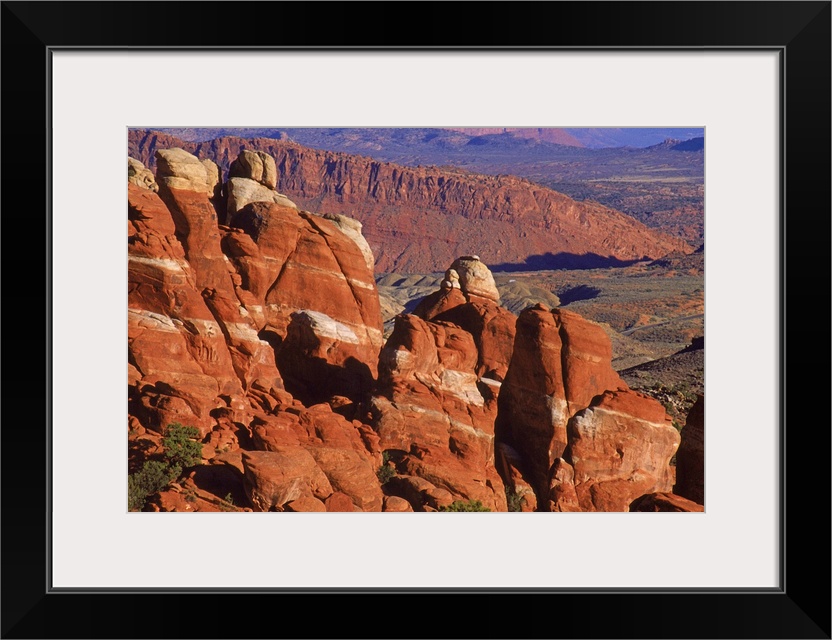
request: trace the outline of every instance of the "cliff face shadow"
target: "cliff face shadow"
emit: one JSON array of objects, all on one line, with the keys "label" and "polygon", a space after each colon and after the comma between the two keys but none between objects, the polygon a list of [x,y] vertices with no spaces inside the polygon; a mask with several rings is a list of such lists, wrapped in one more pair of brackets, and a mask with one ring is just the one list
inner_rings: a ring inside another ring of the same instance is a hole
[{"label": "cliff face shadow", "polygon": [[597,298],[601,294],[601,290],[595,287],[584,285],[579,285],[558,293],[558,296],[561,302],[561,305],[567,305],[573,302]]},{"label": "cliff face shadow", "polygon": [[548,253],[528,256],[522,263],[503,263],[490,266],[492,272],[505,272],[536,271],[565,269],[572,270],[593,269],[630,266],[644,259],[623,260],[610,256],[602,256],[595,253],[577,254],[565,252],[553,253]]},{"label": "cliff face shadow", "polygon": [[347,358],[343,366],[328,363],[324,358],[304,356],[282,350],[277,356],[277,365],[283,379],[286,390],[294,397],[308,406],[324,402],[333,396],[344,396],[354,401],[360,402],[370,393],[374,380],[369,366],[352,357]]}]

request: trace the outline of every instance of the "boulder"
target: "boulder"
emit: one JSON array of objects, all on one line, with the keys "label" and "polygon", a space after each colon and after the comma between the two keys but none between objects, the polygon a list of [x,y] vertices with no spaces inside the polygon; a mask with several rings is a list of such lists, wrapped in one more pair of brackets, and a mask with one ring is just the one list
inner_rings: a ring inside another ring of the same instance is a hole
[{"label": "boulder", "polygon": [[355,512],[355,506],[349,496],[343,493],[336,491],[325,500],[326,511],[331,512]]},{"label": "boulder", "polygon": [[287,503],[285,507],[285,511],[292,512],[326,512],[328,510],[324,502],[314,497],[305,496]]},{"label": "boulder", "polygon": [[168,149],[156,149],[155,156],[157,169],[156,180],[160,187],[190,191],[213,196],[218,179],[218,172],[211,169],[195,156],[180,148],[170,148]]},{"label": "boulder", "polygon": [[242,456],[245,475],[245,487],[249,500],[256,511],[266,511],[283,510],[288,503],[301,499],[316,498],[323,501],[333,493],[333,489],[324,473],[317,465],[314,459],[304,448],[297,447],[279,447],[272,451],[245,451]]},{"label": "boulder", "polygon": [[396,496],[385,496],[383,510],[385,512],[393,512],[397,513],[406,512],[413,512],[413,509],[408,501],[403,498]]},{"label": "boulder", "polygon": [[473,336],[478,354],[476,373],[479,378],[485,377],[500,382],[505,378],[513,351],[517,318],[514,314],[490,300],[482,299],[456,306],[435,315],[433,319],[438,322],[444,321],[454,324],[466,330]]},{"label": "boulder", "polygon": [[[458,257],[449,268],[458,274],[460,288],[468,300],[482,298],[499,303],[500,297],[493,276],[487,266],[475,255]],[[446,276],[446,279],[453,283],[452,279]]]},{"label": "boulder", "polygon": [[158,192],[158,186],[155,180],[155,176],[150,170],[146,168],[144,164],[134,158],[128,157],[128,183],[154,192]]},{"label": "boulder", "polygon": [[271,190],[275,190],[277,183],[277,171],[274,158],[270,155],[262,151],[246,150],[241,151],[236,160],[232,162],[229,168],[229,178],[243,178],[251,180],[263,185]]},{"label": "boulder", "polygon": [[236,177],[231,177],[227,184],[227,215],[229,220],[236,213],[252,202],[274,203],[280,206],[297,209],[297,205],[286,196],[254,180]]},{"label": "boulder", "polygon": [[588,408],[577,413],[569,422],[569,444],[563,457],[574,468],[574,485],[581,511],[627,511],[635,498],[648,493],[672,491],[675,476],[669,462],[678,449],[680,438],[664,408],[657,400],[627,389],[613,392],[607,391],[594,399]]},{"label": "boulder", "polygon": [[325,447],[308,447],[309,452],[328,479],[334,491],[340,492],[349,497],[354,505],[366,512],[377,512],[381,511],[383,500],[382,492],[374,470],[367,456],[350,449]]}]

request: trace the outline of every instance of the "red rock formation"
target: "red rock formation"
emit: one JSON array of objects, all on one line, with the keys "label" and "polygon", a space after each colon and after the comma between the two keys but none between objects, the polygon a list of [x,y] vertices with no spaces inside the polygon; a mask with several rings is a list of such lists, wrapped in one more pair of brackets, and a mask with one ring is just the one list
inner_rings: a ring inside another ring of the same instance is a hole
[{"label": "red rock formation", "polygon": [[[186,260],[185,251],[176,236],[176,228],[170,212],[156,193],[129,184],[128,189],[128,210],[130,223],[128,227],[128,359],[135,372],[135,388],[140,394],[131,409],[145,427],[161,432],[169,423],[180,422],[196,426],[206,433],[214,423],[209,412],[226,404],[219,396],[242,395],[243,387],[221,328],[201,294],[198,275]],[[281,387],[279,374],[272,364],[273,384]]]},{"label": "red rock formation", "polygon": [[579,412],[569,421],[569,444],[563,457],[574,468],[574,485],[580,506],[583,511],[627,511],[631,502],[637,497],[649,493],[671,491],[674,481],[673,469],[669,464],[679,445],[680,438],[664,408],[657,400],[627,389],[616,391],[608,391],[595,398],[587,409]]},{"label": "red rock formation", "polygon": [[524,311],[517,320],[514,350],[500,393],[498,431],[500,438],[511,444],[522,454],[529,467],[529,474],[540,496],[548,496],[550,467],[562,455],[567,445],[567,423],[576,412],[588,406],[593,397],[608,389],[627,388],[611,367],[611,343],[602,328],[574,313],[560,309],[549,311],[540,304]]},{"label": "red rock formation", "polygon": [[[215,190],[207,164],[181,151],[167,152],[155,181],[133,179],[128,185],[129,288],[128,293],[128,363],[131,470],[137,472],[145,459],[163,458],[162,432],[173,422],[199,427],[204,465],[196,468],[210,488],[194,487],[195,500],[187,500],[174,490],[164,491],[148,503],[155,510],[232,510],[220,497],[232,492],[259,510],[381,510],[383,497],[375,471],[381,463],[378,437],[369,426],[334,413],[329,403],[305,406],[284,389],[273,346],[259,336],[269,336],[278,348],[283,337],[283,352],[292,380],[308,381],[316,372],[309,364],[323,359],[334,380],[343,366],[349,379],[351,361],[361,364],[368,377],[360,393],[368,393],[381,341],[381,321],[374,281],[357,228],[344,218],[326,219],[273,203],[251,203],[237,214],[244,229],[219,226]],[[230,464],[227,456],[240,448],[258,448]],[[331,401],[345,412],[353,401],[340,395]],[[238,469],[230,474],[202,474],[203,469]]]},{"label": "red rock formation", "polygon": [[296,377],[303,383],[316,383],[315,366],[306,374],[298,364],[299,359],[315,360],[321,357],[328,366],[343,367],[352,360],[368,368],[371,376],[375,375],[378,355],[382,341],[382,323],[377,291],[372,271],[367,265],[361,247],[331,220],[272,203],[255,202],[246,206],[231,220],[234,227],[226,233],[225,245],[232,264],[239,270],[240,280],[238,296],[258,315],[264,329],[280,340],[286,337],[294,314],[303,310],[303,315],[295,317],[296,331],[289,342],[293,345],[290,357]]},{"label": "red rock formation", "polygon": [[634,512],[704,512],[704,506],[695,502],[678,495],[670,493],[650,493],[642,496],[634,500],[630,505],[629,511]]},{"label": "red rock formation", "polygon": [[[130,470],[136,473],[144,460],[164,458],[164,428],[174,421],[199,428],[203,464],[192,469],[188,478],[150,498],[147,508],[155,510],[227,510],[250,507],[260,511],[437,511],[457,500],[478,500],[494,511],[507,510],[506,492],[496,462],[510,490],[513,506],[525,510],[626,510],[637,496],[670,490],[674,480],[669,461],[680,440],[659,403],[629,391],[611,367],[610,342],[600,327],[568,311],[532,307],[516,319],[498,304],[489,270],[474,256],[456,261],[437,295],[430,296],[417,308],[424,318],[402,314],[381,354],[381,318],[369,251],[358,224],[341,216],[318,216],[275,201],[251,201],[231,213],[231,226],[221,225],[214,166],[179,151],[164,152],[154,181],[137,166],[128,185],[129,290],[128,355]],[[280,163],[274,176],[268,161],[255,154],[235,171],[261,176],[257,184],[267,190],[282,177]],[[397,473],[381,487],[377,471],[391,463]],[[495,425],[500,409],[500,456],[495,461]]]},{"label": "red rock formation", "polygon": [[550,471],[549,500],[549,511],[556,512],[577,512],[582,511],[575,488],[574,481],[574,468],[561,457],[555,460]]},{"label": "red rock formation", "polygon": [[[475,371],[478,355],[472,335],[450,323],[429,323],[411,315],[397,316],[395,328],[380,356],[378,393],[372,399],[373,425],[379,436],[381,449],[399,452],[397,467],[400,473],[418,477],[434,486],[447,490],[456,499],[477,499],[493,510],[506,510],[502,483],[494,467],[494,421],[497,406],[492,395],[486,399],[477,383]],[[422,509],[418,502],[413,508]]]},{"label": "red rock formation", "polygon": [[152,168],[156,148],[181,147],[202,158],[211,158],[226,172],[243,147],[273,156],[277,166],[277,189],[298,203],[317,210],[353,216],[364,224],[364,234],[376,255],[376,270],[423,273],[441,270],[460,254],[477,251],[487,264],[521,263],[531,256],[543,257],[553,254],[593,254],[625,260],[660,257],[674,250],[689,253],[691,249],[685,242],[650,229],[629,217],[597,204],[581,202],[527,180],[509,176],[486,176],[432,167],[404,167],[359,156],[314,150],[286,141],[229,137],[202,143],[185,143],[167,134],[130,131],[128,153]]},{"label": "red rock formation", "polygon": [[676,458],[676,484],[673,489],[674,493],[689,499],[704,506],[704,396],[700,395],[688,414],[685,426],[681,433],[681,442]]},{"label": "red rock formation", "polygon": [[288,503],[302,499],[316,498],[321,501],[332,495],[333,489],[326,476],[317,465],[314,458],[302,447],[277,447],[270,451],[245,451],[242,458],[245,471],[246,491],[255,511],[282,510]]},{"label": "red rock formation", "polygon": [[435,316],[433,321],[453,323],[469,332],[473,336],[478,353],[477,365],[475,371],[478,377],[501,381],[505,378],[512,355],[517,317],[513,313],[491,301],[481,299],[451,308]]},{"label": "red rock formation", "polygon": [[447,271],[439,291],[425,297],[414,310],[414,315],[423,319],[450,322],[472,333],[478,352],[476,372],[478,378],[485,377],[492,380],[502,381],[508,368],[513,348],[516,319],[515,315],[499,305],[499,296],[490,270],[475,255],[456,259]]},{"label": "red rock formation", "polygon": [[414,310],[413,314],[425,320],[431,320],[446,311],[467,303],[467,299],[459,288],[446,287],[426,296],[421,300]]}]

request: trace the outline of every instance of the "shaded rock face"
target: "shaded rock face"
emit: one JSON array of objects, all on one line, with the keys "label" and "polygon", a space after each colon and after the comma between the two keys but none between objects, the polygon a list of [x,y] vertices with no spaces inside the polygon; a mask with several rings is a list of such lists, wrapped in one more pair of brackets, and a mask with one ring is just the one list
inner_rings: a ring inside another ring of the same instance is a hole
[{"label": "shaded rock face", "polygon": [[[233,228],[226,233],[224,240],[226,251],[239,276],[238,295],[243,300],[273,344],[285,343],[279,350],[279,359],[292,366],[293,380],[301,387],[322,382],[317,376],[323,366],[348,368],[350,375],[360,372],[359,388],[364,391],[368,379],[375,376],[378,356],[382,343],[382,323],[377,288],[360,246],[337,226],[325,218],[272,203],[252,203],[232,217]],[[349,395],[349,391],[336,385],[335,392]],[[295,326],[289,336],[290,323]]]},{"label": "shaded rock face", "polygon": [[644,495],[634,500],[630,505],[629,511],[636,512],[704,512],[704,506],[681,496],[671,493],[663,493],[653,493]]},{"label": "shaded rock face", "polygon": [[686,424],[681,433],[681,444],[677,454],[676,477],[676,484],[673,491],[677,494],[704,506],[704,396],[700,395],[688,414]]},{"label": "shaded rock face", "polygon": [[627,388],[610,365],[612,354],[609,338],[600,326],[566,310],[558,309],[550,311],[540,304],[521,313],[516,324],[516,336],[510,363],[500,393],[500,412],[497,429],[499,438],[510,444],[523,455],[529,466],[529,473],[540,497],[548,495],[549,471],[555,460],[562,456],[567,445],[567,424],[572,416],[589,405],[593,397],[608,389]]},{"label": "shaded rock face", "polygon": [[496,451],[497,468],[505,482],[507,490],[514,494],[519,505],[519,510],[523,512],[532,512],[537,510],[537,498],[533,488],[528,481],[524,462],[521,455],[506,443],[497,443]]},{"label": "shaded rock face", "polygon": [[549,498],[549,511],[556,512],[577,512],[582,511],[575,487],[575,469],[562,458],[557,458],[550,471]]},{"label": "shaded rock face", "polygon": [[[480,500],[492,510],[505,510],[505,496],[502,482],[494,466],[494,419],[496,415],[496,397],[488,386],[479,383],[475,370],[478,357],[477,348],[470,333],[452,324],[427,322],[413,315],[397,316],[395,328],[380,356],[378,389],[371,402],[373,426],[379,436],[380,449],[394,452],[399,473],[417,477],[461,500]],[[424,505],[410,495],[415,510],[423,510]]]},{"label": "shaded rock face", "polygon": [[[352,226],[350,236],[329,220],[270,203],[250,205],[244,229],[219,226],[216,191],[208,165],[178,149],[159,152],[158,194],[147,187],[146,175],[137,185],[140,167],[128,179],[128,420],[130,427],[131,470],[139,468],[143,459],[164,458],[161,435],[172,422],[198,427],[204,465],[230,465],[238,470],[212,485],[208,496],[189,501],[170,490],[150,505],[157,510],[229,510],[222,497],[233,492],[257,511],[342,510],[381,511],[384,499],[375,471],[381,463],[378,437],[368,425],[333,412],[331,404],[302,403],[287,391],[277,365],[286,356],[292,381],[305,381],[319,359],[347,380],[353,380],[348,363],[357,362],[365,376],[364,387],[347,391],[368,394],[381,343],[381,321],[372,275]],[[343,396],[332,404],[342,409],[353,401]],[[227,459],[242,450],[236,462]]]}]

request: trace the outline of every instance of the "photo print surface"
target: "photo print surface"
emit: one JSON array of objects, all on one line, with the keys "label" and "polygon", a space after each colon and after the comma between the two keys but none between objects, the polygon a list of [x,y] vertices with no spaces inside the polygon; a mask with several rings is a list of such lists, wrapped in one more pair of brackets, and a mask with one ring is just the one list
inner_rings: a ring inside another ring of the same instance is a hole
[{"label": "photo print surface", "polygon": [[144,512],[607,512],[704,511],[704,129],[700,128],[139,128],[128,130],[128,510]]}]

